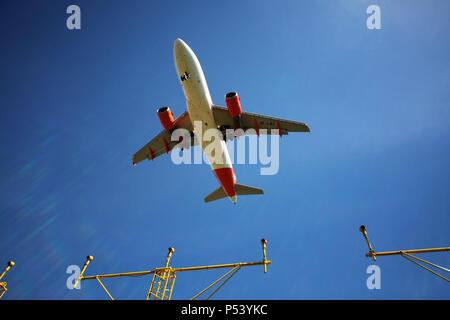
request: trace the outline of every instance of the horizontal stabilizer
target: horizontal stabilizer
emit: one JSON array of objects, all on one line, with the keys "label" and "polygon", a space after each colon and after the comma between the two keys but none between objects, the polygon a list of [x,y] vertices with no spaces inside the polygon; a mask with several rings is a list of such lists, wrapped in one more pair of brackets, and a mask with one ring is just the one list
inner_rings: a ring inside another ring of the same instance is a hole
[{"label": "horizontal stabilizer", "polygon": [[[262,189],[252,187],[244,185],[236,184],[235,185],[235,191],[236,195],[251,195],[262,194],[264,193]],[[214,191],[205,198],[204,199],[205,202],[209,202],[221,199],[227,197],[226,193],[225,192],[222,187],[220,187]],[[235,200],[231,200],[234,202],[235,204]]]},{"label": "horizontal stabilizer", "polygon": [[252,187],[244,185],[236,184],[235,187],[235,191],[237,195],[249,195],[262,194],[264,193],[262,189]]},{"label": "horizontal stabilizer", "polygon": [[222,187],[220,187],[206,197],[204,200],[205,202],[209,202],[213,201],[227,197],[227,196],[225,192]]}]

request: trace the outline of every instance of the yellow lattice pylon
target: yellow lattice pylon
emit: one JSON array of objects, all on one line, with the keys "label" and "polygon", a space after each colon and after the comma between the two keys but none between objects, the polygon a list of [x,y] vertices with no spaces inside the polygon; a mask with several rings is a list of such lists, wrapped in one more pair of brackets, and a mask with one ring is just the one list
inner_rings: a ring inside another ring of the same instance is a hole
[{"label": "yellow lattice pylon", "polygon": [[98,281],[111,300],[113,300],[113,298],[101,281],[100,279],[134,276],[154,275],[153,276],[149,290],[147,294],[147,300],[153,299],[166,300],[170,300],[172,295],[174,284],[176,277],[176,273],[181,272],[207,270],[225,268],[231,268],[228,272],[192,298],[190,299],[195,299],[215,285],[221,283],[206,299],[210,298],[234,275],[243,267],[252,266],[263,265],[265,274],[267,271],[267,266],[272,262],[266,259],[266,249],[267,241],[263,238],[261,242],[263,249],[263,260],[259,262],[248,262],[194,267],[180,268],[173,268],[169,266],[170,259],[175,250],[174,248],[170,248],[166,259],[165,267],[156,269],[149,271],[134,272],[89,276],[84,277],[83,275],[88,264],[93,260],[93,256],[88,256],[85,264],[77,280],[74,285],[74,289],[77,285],[78,281],[94,279]]},{"label": "yellow lattice pylon", "polygon": [[[171,267],[169,267],[169,262],[172,255],[175,250],[173,248],[169,248],[165,268],[158,268],[154,270],[154,272],[151,284],[149,291],[147,295],[147,300],[150,300],[153,296],[153,299],[166,300],[170,300],[172,293],[175,280],[176,276]],[[165,293],[168,291],[168,294]]]}]

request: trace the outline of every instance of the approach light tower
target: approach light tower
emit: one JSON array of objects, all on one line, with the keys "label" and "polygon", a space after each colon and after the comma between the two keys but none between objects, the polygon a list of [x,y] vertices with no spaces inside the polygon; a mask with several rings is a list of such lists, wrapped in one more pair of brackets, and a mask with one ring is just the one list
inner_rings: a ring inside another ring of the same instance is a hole
[{"label": "approach light tower", "polygon": [[376,257],[378,256],[399,255],[408,260],[414,263],[422,268],[447,281],[450,282],[449,279],[436,272],[421,264],[416,261],[419,261],[441,270],[450,273],[450,270],[448,269],[412,255],[413,254],[420,253],[443,252],[450,251],[450,247],[436,248],[423,249],[405,250],[394,251],[384,252],[375,252],[372,247],[369,241],[367,234],[366,228],[363,224],[359,229],[362,233],[368,245],[369,249],[369,253],[366,254],[366,257],[373,258],[374,261],[376,261]]},{"label": "approach light tower", "polygon": [[[7,263],[7,267],[4,270],[2,274],[0,276],[0,281],[6,273],[10,270],[10,268],[14,266],[16,264],[12,261],[10,261]],[[4,295],[7,290],[6,285],[8,284],[5,282],[0,282],[0,299]]]},{"label": "approach light tower", "polygon": [[78,281],[91,280],[96,279],[112,301],[113,298],[100,279],[123,277],[153,275],[151,283],[146,299],[149,300],[170,300],[172,293],[177,272],[195,271],[226,268],[224,269],[231,269],[207,287],[191,298],[192,301],[211,288],[215,285],[221,283],[217,287],[205,300],[208,300],[232,277],[243,267],[263,265],[265,274],[267,271],[267,265],[272,263],[266,257],[266,250],[267,240],[263,239],[262,238],[261,243],[263,251],[263,260],[259,262],[247,262],[204,266],[181,268],[173,268],[169,266],[170,259],[175,250],[174,248],[169,248],[165,266],[161,268],[157,268],[153,270],[149,271],[134,272],[88,276],[84,277],[83,275],[89,263],[93,260],[93,256],[88,256],[80,275],[74,285],[74,289],[77,285]]}]

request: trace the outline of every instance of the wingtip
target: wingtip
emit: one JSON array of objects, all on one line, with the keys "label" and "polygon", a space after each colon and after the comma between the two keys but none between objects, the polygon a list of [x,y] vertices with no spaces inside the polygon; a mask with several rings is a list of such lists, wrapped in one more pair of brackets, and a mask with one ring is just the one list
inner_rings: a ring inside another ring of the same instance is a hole
[{"label": "wingtip", "polygon": [[310,133],[311,131],[308,125],[305,124],[307,130],[305,131],[308,132]]}]

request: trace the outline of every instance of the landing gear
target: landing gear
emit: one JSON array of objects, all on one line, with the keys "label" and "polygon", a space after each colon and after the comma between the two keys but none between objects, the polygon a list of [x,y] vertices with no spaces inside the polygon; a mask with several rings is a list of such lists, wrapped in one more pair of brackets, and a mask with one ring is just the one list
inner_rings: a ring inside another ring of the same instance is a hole
[{"label": "landing gear", "polygon": [[190,74],[187,72],[184,73],[184,74],[180,76],[181,81],[184,81],[190,78]]},{"label": "landing gear", "polygon": [[230,126],[221,126],[218,128],[221,133],[222,133],[222,139],[226,142],[228,140],[233,140],[234,138],[234,130],[233,132],[233,134],[227,137],[227,130],[233,130],[235,129],[231,128]]}]

